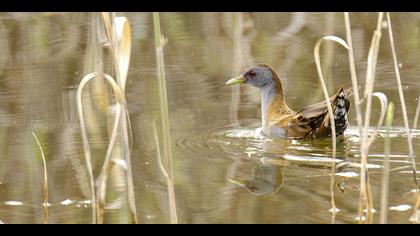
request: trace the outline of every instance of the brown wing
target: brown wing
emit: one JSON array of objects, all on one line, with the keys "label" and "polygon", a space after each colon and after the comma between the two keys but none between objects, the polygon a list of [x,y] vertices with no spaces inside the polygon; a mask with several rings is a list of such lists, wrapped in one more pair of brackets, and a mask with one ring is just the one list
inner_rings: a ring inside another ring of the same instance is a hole
[{"label": "brown wing", "polygon": [[[326,101],[323,101],[306,107],[294,114],[275,121],[275,126],[284,128],[286,133],[286,137],[291,138],[299,138],[310,137],[315,138],[331,136],[331,130],[329,126],[330,120],[328,113]],[[347,126],[347,112],[350,107],[350,101],[345,97],[351,96],[352,92],[351,88],[344,90],[342,86],[335,95],[330,98],[333,108],[334,113],[337,114],[337,119],[335,119],[337,135],[339,135],[343,133]]]},{"label": "brown wing", "polygon": [[[327,104],[325,100],[320,102],[319,102],[304,108],[297,112],[297,114],[299,114],[306,118],[310,117],[314,117],[319,116],[323,114],[327,111]],[[350,97],[352,94],[352,88],[347,88],[349,89],[344,90],[345,96],[346,97]],[[342,86],[337,93],[333,96],[330,97],[330,102],[333,102],[334,100],[342,89],[344,88]],[[348,102],[348,106],[350,106],[350,102],[348,100],[345,102]]]},{"label": "brown wing", "polygon": [[[272,127],[284,128],[287,138],[298,138],[313,137],[311,138],[327,137],[331,135],[331,130],[329,126],[330,120],[328,115],[327,102],[323,101],[304,108],[297,112],[292,112],[286,116],[282,116],[276,119],[272,119],[269,125]],[[337,135],[342,134],[347,126],[347,112],[350,107],[350,101],[345,97],[353,95],[351,88],[344,90],[342,86],[335,95],[330,98],[333,108],[334,113],[340,113],[336,122],[336,127]],[[338,101],[342,101],[343,104],[337,104]],[[344,94],[340,93],[344,91]]]},{"label": "brown wing", "polygon": [[[312,127],[311,131],[308,135],[314,138],[325,137],[331,136],[330,118],[328,112],[327,108],[327,104],[325,101],[310,106],[301,110],[301,111],[297,113],[308,120],[308,125]],[[346,97],[352,95],[352,90],[348,88],[345,92],[342,86],[335,95],[330,98],[333,110],[336,129],[336,135],[341,135],[347,127],[348,123],[347,116],[348,111],[350,107],[350,101]]]},{"label": "brown wing", "polygon": [[280,128],[284,130],[286,138],[303,138],[307,136],[313,129],[310,124],[310,120],[309,120],[301,115],[296,113],[285,116],[283,116],[280,118],[272,120],[269,124],[270,127],[275,127]]}]

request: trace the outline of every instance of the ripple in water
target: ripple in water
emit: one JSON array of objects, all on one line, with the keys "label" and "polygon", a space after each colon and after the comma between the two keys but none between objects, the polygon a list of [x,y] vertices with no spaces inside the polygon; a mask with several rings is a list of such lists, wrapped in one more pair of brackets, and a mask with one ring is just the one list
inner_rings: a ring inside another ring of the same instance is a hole
[{"label": "ripple in water", "polygon": [[[175,155],[179,158],[188,158],[194,156],[200,159],[205,158],[211,162],[216,163],[226,163],[226,160],[236,161],[247,159],[259,159],[263,158],[289,160],[320,160],[324,158],[330,159],[332,155],[331,139],[307,140],[272,139],[263,135],[261,127],[239,128],[229,126],[221,127],[217,130],[207,130],[176,135],[175,146],[174,144]],[[353,162],[360,162],[360,146],[360,139],[357,127],[351,126],[346,130],[345,134],[337,139],[337,143],[336,158],[340,160],[350,160]],[[406,133],[404,128],[400,127],[391,128],[390,135],[393,139],[399,138],[403,142],[406,138]],[[387,135],[386,129],[379,129],[378,133],[377,144],[380,150],[383,150],[383,137]],[[414,139],[420,137],[420,130],[411,130]],[[407,154],[394,154],[392,157],[406,158]],[[383,156],[372,152],[372,157],[382,158]],[[373,128],[368,131],[373,133]]]},{"label": "ripple in water", "polygon": [[[245,198],[251,195],[258,196],[265,196],[264,201],[270,201],[270,206],[285,209],[294,203],[300,205],[310,199],[311,204],[320,204],[323,208],[329,198],[328,187],[330,183],[330,178],[332,159],[331,139],[309,140],[293,140],[268,138],[263,135],[260,127],[234,127],[228,126],[221,126],[217,129],[205,129],[193,132],[173,134],[174,142],[174,155],[178,160],[178,173],[194,174],[199,178],[206,178],[205,183],[199,187],[206,189],[206,209],[210,211],[217,211],[222,209],[215,199],[222,199],[229,194],[238,193],[240,197]],[[336,161],[336,167],[340,166],[335,173],[337,192],[337,203],[341,210],[338,214],[338,221],[349,222],[354,222],[354,209],[350,206],[359,200],[355,197],[359,191],[360,151],[360,139],[357,127],[352,126],[348,128],[344,135],[337,139]],[[386,134],[386,130],[380,128],[378,137],[372,146],[370,151],[368,168],[372,181],[372,189],[376,192],[380,191],[383,155],[383,138]],[[412,173],[404,167],[409,166],[406,153],[400,149],[391,153],[391,168],[396,170],[392,172],[393,177],[390,186],[403,186],[411,184]],[[399,126],[391,130],[390,134],[393,145],[406,145],[407,140],[405,130]],[[396,206],[403,204],[398,197],[390,196],[390,206]],[[217,170],[217,178],[208,178],[207,171],[213,172]],[[411,130],[414,139],[420,137],[420,130]],[[331,214],[326,210],[319,213],[322,217],[329,218]],[[187,193],[178,191],[180,195]],[[201,207],[200,212],[205,208]],[[373,128],[368,131],[373,132]]]}]

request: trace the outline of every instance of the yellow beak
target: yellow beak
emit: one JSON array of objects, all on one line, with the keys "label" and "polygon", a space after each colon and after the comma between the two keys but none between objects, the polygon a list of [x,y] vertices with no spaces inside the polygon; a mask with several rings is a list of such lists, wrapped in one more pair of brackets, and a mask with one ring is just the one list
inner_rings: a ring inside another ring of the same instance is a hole
[{"label": "yellow beak", "polygon": [[245,81],[246,80],[243,75],[241,75],[237,77],[231,79],[226,82],[225,81],[225,85],[241,84],[243,84]]}]

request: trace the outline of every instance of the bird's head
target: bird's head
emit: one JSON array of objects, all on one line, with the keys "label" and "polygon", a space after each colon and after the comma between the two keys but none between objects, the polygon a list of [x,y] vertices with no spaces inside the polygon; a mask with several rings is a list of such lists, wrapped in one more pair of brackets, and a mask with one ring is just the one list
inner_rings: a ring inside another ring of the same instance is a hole
[{"label": "bird's head", "polygon": [[271,67],[271,66],[264,64],[260,64],[253,66],[246,71],[246,72],[239,76],[231,79],[226,82],[225,85],[242,84],[249,84],[255,87],[259,88],[263,88],[268,85],[272,86],[277,82],[276,79],[279,81],[274,71]]}]

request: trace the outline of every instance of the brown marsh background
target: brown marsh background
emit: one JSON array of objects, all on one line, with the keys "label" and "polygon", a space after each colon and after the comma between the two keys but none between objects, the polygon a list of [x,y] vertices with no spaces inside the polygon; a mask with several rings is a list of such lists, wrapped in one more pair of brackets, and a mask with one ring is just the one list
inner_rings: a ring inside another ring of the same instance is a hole
[{"label": "brown marsh background", "polygon": [[[111,17],[126,17],[131,27],[131,54],[124,94],[130,122],[124,121],[133,136],[127,144],[122,130],[110,154],[114,160],[107,182],[103,221],[107,223],[133,223],[132,207],[127,199],[134,197],[135,213],[138,223],[174,223],[174,210],[178,223],[357,223],[359,219],[360,166],[348,165],[337,169],[333,179],[335,206],[340,210],[332,215],[330,190],[332,154],[331,140],[272,140],[259,135],[261,113],[258,90],[250,87],[224,87],[224,82],[253,64],[264,63],[272,65],[281,75],[287,102],[295,110],[323,99],[313,52],[317,40],[326,35],[334,35],[346,39],[346,30],[343,13],[320,12],[316,13],[160,13],[159,34],[152,13],[117,13]],[[91,184],[86,162],[77,102],[77,91],[83,77],[92,72],[104,72],[114,77],[119,73],[115,66],[112,47],[100,13],[0,13],[0,223],[44,223],[59,223],[91,223],[93,213]],[[416,221],[415,191],[406,134],[388,31],[389,25],[384,16],[376,66],[375,92],[382,92],[396,108],[390,133],[382,126],[367,156],[373,210],[371,222],[379,224],[385,147],[390,148],[387,211],[387,223],[410,223]],[[420,13],[391,13],[393,34],[409,124],[413,127],[420,89],[419,77],[420,67]],[[88,83],[83,92],[83,107],[91,153],[93,176],[97,179],[101,172],[112,131],[112,126],[119,108],[110,86],[99,78]],[[350,13],[354,60],[362,97],[364,90],[368,56],[374,32],[377,27],[378,13]],[[326,78],[330,95],[342,84],[346,87],[352,87],[348,52],[342,47],[327,41],[321,48],[322,67]],[[361,163],[360,137],[353,103],[349,127],[344,136],[337,139],[336,163]],[[171,210],[171,192],[157,156],[168,154],[165,150],[172,152],[173,171],[167,170],[172,177],[176,209]],[[157,75],[157,37],[161,33],[162,41],[167,105],[162,107],[161,81]],[[411,129],[414,154],[418,163],[420,130]],[[48,177],[48,204],[44,204],[44,178],[42,153],[44,154]],[[380,115],[380,104],[373,100],[371,112],[372,130]],[[127,145],[130,149],[131,164],[119,157],[127,154]],[[161,119],[167,107],[169,130]],[[165,145],[165,134],[170,136],[170,149]],[[130,193],[129,175],[132,179],[134,190]],[[390,137],[390,143],[385,145],[386,137]]]}]

